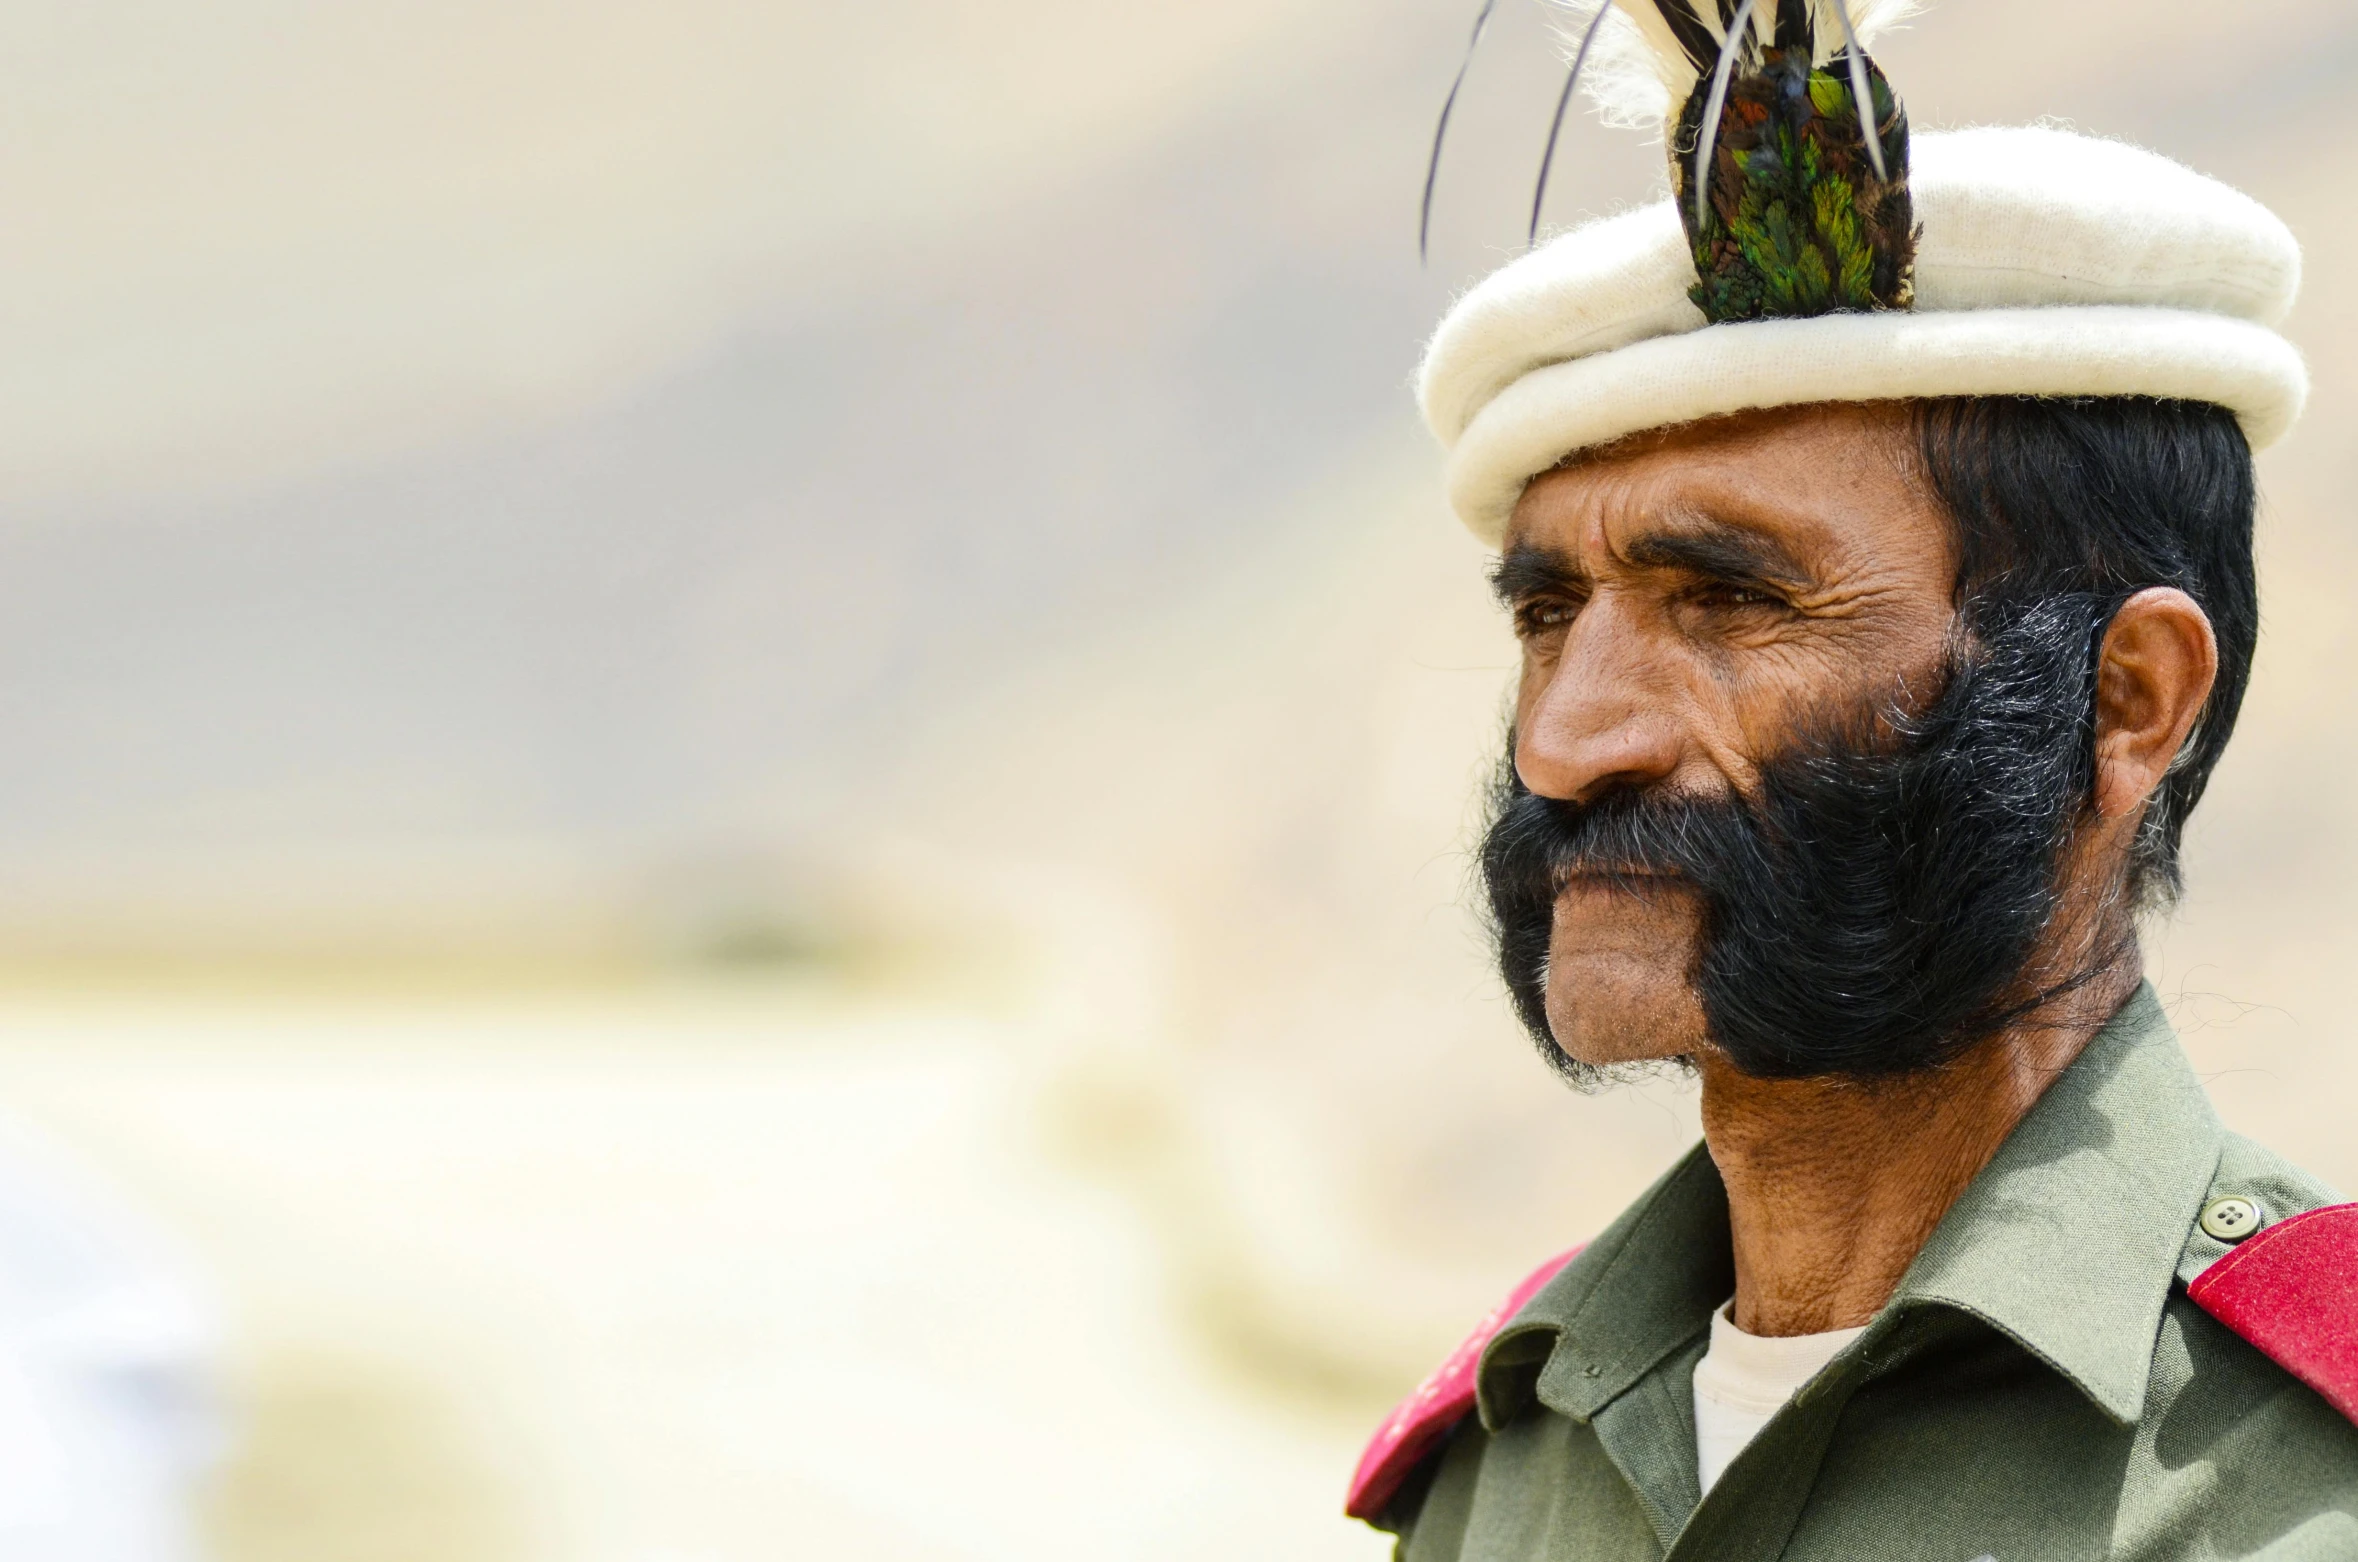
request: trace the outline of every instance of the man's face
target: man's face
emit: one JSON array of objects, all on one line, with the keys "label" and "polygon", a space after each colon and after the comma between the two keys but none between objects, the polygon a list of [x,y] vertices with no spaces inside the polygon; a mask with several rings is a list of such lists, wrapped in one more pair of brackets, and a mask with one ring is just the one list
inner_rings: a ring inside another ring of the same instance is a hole
[{"label": "man's face", "polygon": [[[1764,767],[1792,750],[1798,731],[1863,709],[1916,709],[1937,695],[1954,622],[1955,555],[1947,519],[1914,479],[1908,414],[1897,406],[1847,406],[1753,414],[1638,440],[1534,480],[1511,518],[1498,576],[1523,648],[1515,711],[1515,772],[1531,794],[1584,807],[1618,791],[1711,801],[1754,796]],[[1546,1018],[1558,1046],[1580,1064],[1605,1065],[1697,1053],[1710,1033],[1693,978],[1705,922],[1705,902],[1681,877],[1573,871],[1555,891],[1545,981]]]}]

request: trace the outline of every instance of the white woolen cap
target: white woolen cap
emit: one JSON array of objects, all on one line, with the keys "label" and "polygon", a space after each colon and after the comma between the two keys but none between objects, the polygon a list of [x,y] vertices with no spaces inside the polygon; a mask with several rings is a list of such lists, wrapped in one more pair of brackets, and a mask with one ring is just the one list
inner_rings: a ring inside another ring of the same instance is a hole
[{"label": "white woolen cap", "polygon": [[1667,200],[1569,231],[1502,268],[1461,297],[1434,332],[1419,377],[1424,418],[1447,450],[1451,504],[1476,535],[1496,545],[1527,482],[1572,454],[1637,432],[1760,407],[1973,395],[2144,396],[2214,402],[2234,412],[2255,449],[2281,438],[2300,416],[2309,383],[2299,352],[2275,330],[2298,292],[2300,248],[2284,224],[2252,198],[2157,154],[2126,144],[2048,128],[1990,128],[1913,136],[1910,185],[1919,227],[1912,310],[1708,324],[1687,295],[1696,278],[1679,216]]}]

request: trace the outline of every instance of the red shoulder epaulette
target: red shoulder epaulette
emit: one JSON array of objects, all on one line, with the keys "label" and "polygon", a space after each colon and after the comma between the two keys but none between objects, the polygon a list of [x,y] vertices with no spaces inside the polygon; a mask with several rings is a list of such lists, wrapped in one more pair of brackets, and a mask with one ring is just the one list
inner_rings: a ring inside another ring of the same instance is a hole
[{"label": "red shoulder epaulette", "polygon": [[1545,1263],[1528,1277],[1387,1417],[1359,1460],[1347,1494],[1346,1516],[1371,1521],[1379,1517],[1408,1476],[1447,1432],[1475,1407],[1476,1371],[1483,1348],[1543,1286],[1582,1250],[1577,1247]]},{"label": "red shoulder epaulette", "polygon": [[2358,1423],[2358,1202],[2314,1209],[2262,1229],[2204,1270],[2188,1287],[2191,1300]]}]

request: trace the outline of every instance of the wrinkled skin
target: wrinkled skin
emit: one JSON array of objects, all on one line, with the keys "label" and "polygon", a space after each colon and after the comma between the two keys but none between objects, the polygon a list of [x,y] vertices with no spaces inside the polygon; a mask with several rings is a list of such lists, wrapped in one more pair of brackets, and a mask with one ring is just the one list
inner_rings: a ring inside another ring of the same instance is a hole
[{"label": "wrinkled skin", "polygon": [[[1750,792],[1758,769],[1812,713],[1929,701],[1957,622],[1955,549],[1941,509],[1916,473],[1907,410],[1889,404],[1783,409],[1641,436],[1534,479],[1509,522],[1499,580],[1523,650],[1516,702],[1517,774],[1534,793],[1584,803],[1616,787],[1662,787],[1704,797]],[[1570,1057],[1602,1065],[1690,1055],[1700,1060],[1706,1139],[1729,1187],[1737,1250],[1736,1322],[1758,1333],[1792,1334],[1849,1326],[1872,1317],[1944,1210],[2045,1087],[2135,986],[2139,967],[2118,894],[2137,820],[2203,706],[2218,664],[2209,622],[2184,592],[2153,587],[2130,598],[2107,629],[2097,676],[2095,795],[2062,866],[2062,906],[2032,972],[2066,972],[2107,948],[2096,978],[1939,1072],[1881,1082],[1752,1079],[1716,1056],[1689,976],[1700,931],[1700,906],[1674,882],[1648,887],[1574,878],[1555,903],[1546,997],[1550,1029]]]}]

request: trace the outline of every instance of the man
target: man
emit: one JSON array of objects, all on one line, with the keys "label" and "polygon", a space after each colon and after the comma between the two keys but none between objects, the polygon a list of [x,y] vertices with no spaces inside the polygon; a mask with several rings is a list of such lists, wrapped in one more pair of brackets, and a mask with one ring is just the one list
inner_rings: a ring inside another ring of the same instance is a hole
[{"label": "man", "polygon": [[1481,861],[1507,987],[1544,1056],[1583,1088],[1635,1069],[1687,1065],[1700,1076],[1705,1141],[1587,1247],[1541,1268],[1384,1426],[1357,1472],[1348,1509],[1397,1533],[1407,1562],[1597,1559],[2358,1558],[2358,1208],[2217,1122],[2141,975],[2135,916],[2175,896],[2180,833],[2232,731],[2257,638],[2251,450],[2288,430],[2306,391],[2299,356],[2273,332],[2298,283],[2295,243],[2255,202],[2151,154],[2046,129],[1910,137],[1895,97],[1832,0],[1713,6],[1630,0],[1589,32],[1666,87],[1674,199],[1558,238],[1475,288],[1436,333],[1421,386],[1462,518],[1502,549],[1494,578],[1523,648],[1512,739]]}]

